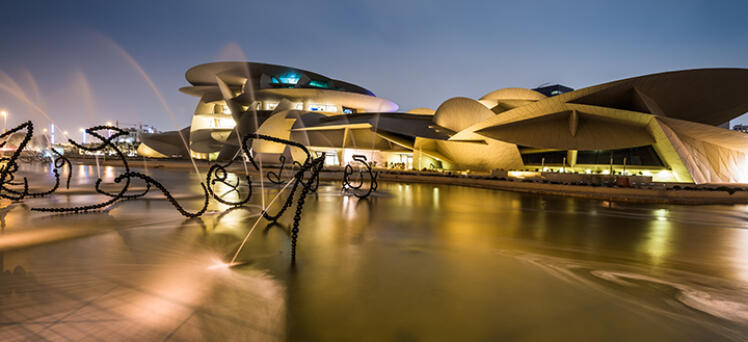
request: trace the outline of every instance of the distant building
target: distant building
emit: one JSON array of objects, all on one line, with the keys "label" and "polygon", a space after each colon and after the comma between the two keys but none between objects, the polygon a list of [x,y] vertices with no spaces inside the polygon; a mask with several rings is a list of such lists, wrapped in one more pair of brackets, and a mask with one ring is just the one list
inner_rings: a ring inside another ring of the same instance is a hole
[{"label": "distant building", "polygon": [[573,91],[575,89],[558,84],[543,86],[537,88],[531,89],[538,92],[546,96],[546,97],[550,97],[554,96]]},{"label": "distant building", "polygon": [[745,125],[740,124],[733,126],[733,130],[748,134],[748,125]]},{"label": "distant building", "polygon": [[150,134],[159,133],[152,125],[144,124],[137,124],[137,126],[127,127],[120,127],[118,122],[117,127],[127,132],[128,134],[124,136],[119,137],[113,141],[116,144],[139,144],[142,140],[142,136],[146,134]]},{"label": "distant building", "polygon": [[748,112],[748,69],[696,69],[655,74],[614,81],[577,90],[557,84],[530,89],[520,88],[501,88],[476,99],[457,97],[447,100],[436,109],[419,108],[406,112],[397,112],[397,105],[359,86],[296,68],[248,62],[219,62],[196,66],[187,71],[186,78],[190,85],[180,90],[199,99],[190,126],[178,131],[144,135],[137,152],[146,157],[181,157],[226,161],[239,157],[240,139],[254,132],[304,145],[304,150],[256,139],[248,147],[253,155],[275,162],[288,153],[295,161],[304,162],[308,157],[325,155],[327,165],[345,166],[359,154],[380,165],[411,169],[491,171],[499,169],[535,172],[545,170],[601,174],[649,174],[658,182],[713,183],[748,183],[748,135],[717,127]]}]

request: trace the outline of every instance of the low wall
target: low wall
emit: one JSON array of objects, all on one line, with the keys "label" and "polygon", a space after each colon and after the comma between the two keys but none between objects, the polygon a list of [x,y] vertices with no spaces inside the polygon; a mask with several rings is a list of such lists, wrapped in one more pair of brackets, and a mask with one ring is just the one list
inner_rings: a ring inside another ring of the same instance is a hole
[{"label": "low wall", "polygon": [[[710,184],[675,184],[652,183],[651,177],[639,176],[613,176],[543,172],[540,179],[514,179],[506,177],[506,170],[500,173],[460,175],[430,172],[379,170],[380,181],[441,184],[467,186],[511,191],[616,201],[645,203],[700,204],[748,204],[748,188],[744,185],[734,185],[726,186]],[[145,162],[149,168],[160,168],[191,169],[192,165],[189,161],[171,160],[165,161],[149,160]],[[343,176],[342,167],[324,168],[320,175],[321,180],[340,181]],[[131,167],[143,167],[143,160],[133,159],[128,161]],[[118,160],[108,160],[100,165],[122,166],[122,162]],[[235,163],[229,170],[233,172],[243,172],[242,163]],[[198,162],[198,166],[206,172],[210,162]],[[283,175],[287,177],[291,174],[287,170]]]},{"label": "low wall", "polygon": [[400,174],[382,174],[379,179],[400,182],[427,183],[469,186],[474,187],[532,193],[616,201],[643,203],[700,204],[748,204],[748,190],[732,192],[715,190],[695,190],[700,188],[693,186],[694,190],[675,189],[671,187],[657,186],[643,188],[631,187],[552,184],[527,180],[523,181],[501,180],[467,177],[452,177]]}]

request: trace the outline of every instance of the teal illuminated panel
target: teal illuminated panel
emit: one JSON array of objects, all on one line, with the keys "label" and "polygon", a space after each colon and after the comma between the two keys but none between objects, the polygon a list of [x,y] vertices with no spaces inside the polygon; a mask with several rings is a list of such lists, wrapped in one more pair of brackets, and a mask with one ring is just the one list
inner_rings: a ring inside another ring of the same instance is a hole
[{"label": "teal illuminated panel", "polygon": [[300,75],[294,72],[286,72],[285,74],[277,76],[280,81],[280,83],[287,84],[297,84],[300,78]]},{"label": "teal illuminated panel", "polygon": [[322,81],[313,80],[309,82],[309,86],[313,87],[324,88],[326,89],[329,88],[328,82]]}]

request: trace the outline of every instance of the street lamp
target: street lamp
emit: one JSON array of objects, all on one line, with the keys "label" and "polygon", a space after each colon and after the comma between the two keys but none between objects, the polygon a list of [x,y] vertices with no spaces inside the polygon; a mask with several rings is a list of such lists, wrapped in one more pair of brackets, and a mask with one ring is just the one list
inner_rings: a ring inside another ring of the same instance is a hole
[{"label": "street lamp", "polygon": [[85,130],[84,128],[80,128],[79,131],[81,132],[82,138],[82,144],[86,145],[86,135]]},{"label": "street lamp", "polygon": [[[109,129],[107,129],[107,138],[111,138],[111,130]],[[106,126],[110,127],[112,126],[111,122],[107,121],[109,122],[106,122]]]},{"label": "street lamp", "polygon": [[0,114],[1,115],[3,116],[4,125],[3,126],[3,132],[7,131],[7,111],[2,111]]}]

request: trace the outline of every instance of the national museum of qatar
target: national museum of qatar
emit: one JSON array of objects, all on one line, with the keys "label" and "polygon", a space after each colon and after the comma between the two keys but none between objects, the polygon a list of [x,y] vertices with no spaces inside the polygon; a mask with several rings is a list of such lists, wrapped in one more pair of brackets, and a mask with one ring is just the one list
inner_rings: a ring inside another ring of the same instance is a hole
[{"label": "national museum of qatar", "polygon": [[[429,170],[476,171],[508,170],[518,172],[551,170],[567,172],[607,174],[611,172],[652,176],[655,181],[701,183],[748,183],[748,135],[726,129],[726,122],[748,112],[748,69],[701,69],[661,73],[620,80],[576,90],[558,85],[535,89],[506,88],[493,91],[477,99],[457,97],[446,100],[436,109],[418,108],[398,113],[398,106],[362,87],[297,68],[249,62],[217,62],[195,66],[185,73],[190,85],[179,90],[199,99],[190,126],[181,130],[144,136],[137,152],[146,157],[189,157],[224,161],[239,157],[241,137],[254,132],[301,143],[316,153],[325,153],[327,166],[345,166],[353,155],[363,154],[377,167]],[[255,140],[252,144],[252,153],[277,161],[280,153],[299,158],[287,145]]]}]

